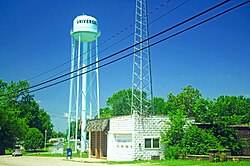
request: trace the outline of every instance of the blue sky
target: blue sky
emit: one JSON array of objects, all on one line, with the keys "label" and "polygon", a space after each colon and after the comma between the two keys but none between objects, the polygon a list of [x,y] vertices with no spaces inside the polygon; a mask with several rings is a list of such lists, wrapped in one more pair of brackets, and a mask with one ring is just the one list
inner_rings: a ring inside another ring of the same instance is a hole
[{"label": "blue sky", "polygon": [[[70,31],[74,17],[84,13],[97,18],[101,35],[99,39],[99,44],[134,22],[135,0],[107,0],[103,1],[97,0],[60,0],[0,0],[0,78],[7,82],[12,81],[25,80],[70,60]],[[152,71],[154,96],[164,97],[166,99],[167,94],[171,92],[177,95],[186,85],[191,85],[201,91],[204,97],[212,99],[222,95],[243,95],[250,98],[250,11],[249,4],[219,18],[151,48]],[[123,60],[100,70],[100,85],[101,107],[105,107],[106,99],[119,90],[131,88],[132,76],[132,57]],[[69,82],[64,83],[35,93],[35,98],[50,115],[55,126],[55,130],[66,131],[67,119],[62,115],[67,112],[68,106]],[[191,0],[177,10],[157,21],[149,26],[150,36],[171,26],[221,1],[212,0],[206,1]],[[148,10],[152,11],[163,3],[166,4],[149,16],[149,22],[153,21],[186,0],[178,0],[166,2],[166,0],[148,0]],[[133,36],[126,40],[100,53],[100,59],[123,48],[133,44]],[[157,40],[210,16],[215,13],[242,1],[234,1],[190,23],[160,37]],[[110,46],[129,34],[133,33],[134,29],[130,28],[122,34],[99,46],[99,52]],[[69,63],[60,68],[35,79],[30,80],[31,86],[56,74],[70,67]]]}]

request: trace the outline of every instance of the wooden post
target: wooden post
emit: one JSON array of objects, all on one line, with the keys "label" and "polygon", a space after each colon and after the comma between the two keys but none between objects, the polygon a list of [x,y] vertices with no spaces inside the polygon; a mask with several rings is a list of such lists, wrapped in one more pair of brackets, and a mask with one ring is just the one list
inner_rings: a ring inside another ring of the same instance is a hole
[{"label": "wooden post", "polygon": [[97,155],[98,157],[98,150],[97,149],[98,145],[97,140],[98,142],[97,132],[95,130],[95,157],[98,158]]},{"label": "wooden post", "polygon": [[102,133],[103,132],[99,131],[100,135],[99,140],[100,138],[100,158],[104,157],[103,156],[102,147]]},{"label": "wooden post", "polygon": [[91,158],[92,152],[91,148],[92,148],[91,144],[92,140],[91,135],[91,130],[89,133],[89,156],[87,157]]}]

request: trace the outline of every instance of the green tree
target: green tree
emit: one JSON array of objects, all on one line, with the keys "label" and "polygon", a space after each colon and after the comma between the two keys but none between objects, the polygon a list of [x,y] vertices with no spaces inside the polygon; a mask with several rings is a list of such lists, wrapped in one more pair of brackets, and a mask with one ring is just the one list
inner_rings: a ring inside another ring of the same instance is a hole
[{"label": "green tree", "polygon": [[166,158],[178,158],[179,156],[182,152],[181,143],[184,133],[184,126],[186,123],[186,119],[184,118],[183,111],[177,110],[175,111],[177,112],[170,112],[169,114],[169,118],[170,122],[166,122],[169,127],[167,127],[165,131],[161,133],[161,142],[165,145],[166,149],[165,150],[165,154]]},{"label": "green tree", "polygon": [[164,99],[165,98],[158,97],[154,97],[154,113],[157,115],[167,115],[167,112],[166,103]]},{"label": "green tree", "polygon": [[103,107],[105,108],[101,108],[100,111],[100,117],[103,118],[108,118],[115,115],[115,114],[114,110],[113,110],[108,107]]},{"label": "green tree", "polygon": [[[132,90],[130,89],[126,89],[128,90],[121,90],[115,93],[110,97],[108,98],[107,103],[107,107],[100,109],[100,116],[103,117],[108,118],[106,117],[125,115],[130,115],[131,113],[132,94]],[[151,102],[146,99],[146,93],[142,93],[143,103],[143,108],[149,108],[149,104]],[[136,106],[139,106],[139,104],[138,100],[136,100],[134,101]],[[140,94],[140,92],[139,91],[135,91],[135,93],[138,97]],[[158,97],[156,100],[158,101]]]},{"label": "green tree", "polygon": [[184,155],[188,154],[199,155],[203,155],[208,154],[208,149],[218,149],[223,147],[220,144],[220,142],[217,137],[216,138],[210,130],[201,129],[199,128],[195,125],[190,125],[186,129],[181,142],[182,152]]},{"label": "green tree", "polygon": [[216,99],[212,100],[200,98],[196,102],[194,111],[195,113],[195,118],[196,122],[205,123],[215,124],[216,123],[224,123],[229,125],[240,124],[248,124],[250,121],[250,117],[249,119],[250,113],[250,100],[249,98],[245,98],[242,96],[220,96]]},{"label": "green tree", "polygon": [[220,142],[220,143],[224,148],[229,149],[232,151],[232,154],[237,155],[242,155],[242,148],[248,145],[249,146],[247,141],[246,140],[239,137],[237,131],[228,125],[226,122],[222,121],[218,121],[217,123],[212,125],[212,131],[213,135],[217,137]]},{"label": "green tree", "polygon": [[51,137],[54,138],[67,138],[67,137],[66,133],[62,132],[60,132],[52,131],[52,133]]},{"label": "green tree", "polygon": [[194,110],[195,105],[197,101],[197,100],[201,98],[201,94],[199,90],[198,89],[194,89],[191,85],[189,85],[185,87],[182,92],[176,95],[176,96],[171,93],[168,95],[168,99],[166,103],[167,107],[166,105],[167,111],[168,113],[174,111],[178,110],[183,111],[184,114],[190,117],[192,117],[195,115]]},{"label": "green tree", "polygon": [[131,114],[131,108],[132,90],[130,89],[126,89],[128,90],[122,90],[115,93],[110,97],[109,97],[107,101],[107,106],[113,111],[108,111],[113,114],[109,115],[112,116],[127,115]]},{"label": "green tree", "polygon": [[187,123],[187,119],[184,118],[183,113],[182,111],[178,110],[174,113],[169,113],[169,117],[170,121],[166,123],[170,126],[166,128],[165,132],[161,133],[161,139],[162,143],[166,146],[165,153],[165,157],[168,158],[174,158],[176,159],[180,157],[180,156],[184,156],[188,154],[207,154],[207,150],[212,148],[212,149],[221,147],[219,139],[215,137],[211,131],[207,130],[202,130],[197,127],[197,126]]},{"label": "green tree", "polygon": [[214,105],[211,111],[216,113],[218,115],[217,118],[213,119],[216,121],[217,120],[226,122],[226,123],[231,125],[236,124],[246,124],[250,122],[249,116],[250,108],[250,100],[241,96],[220,96],[214,101]]},{"label": "green tree", "polygon": [[20,92],[21,89],[26,89],[29,85],[27,82],[23,81],[19,81],[18,83],[12,82],[11,81],[9,85],[1,80],[0,81],[0,154],[5,154],[5,149],[12,148],[13,148],[16,143],[20,144],[24,138],[25,133],[26,134],[28,127],[25,122],[25,119],[21,118],[18,117],[20,112],[18,101],[22,96],[28,93],[28,91],[24,90]]},{"label": "green tree", "polygon": [[54,125],[53,125],[49,114],[43,109],[39,109],[38,115],[36,119],[37,121],[36,125],[39,130],[44,134],[46,129],[47,132],[47,139],[50,139],[51,137]]},{"label": "green tree", "polygon": [[0,155],[3,154],[5,154],[5,149],[12,148],[16,145],[14,144],[20,144],[24,138],[25,135],[27,131],[28,127],[26,124],[24,119],[21,119],[17,117],[15,112],[14,112],[9,108],[4,111],[0,108]]},{"label": "green tree", "polygon": [[59,138],[66,138],[67,137],[66,133],[62,132],[57,132],[58,139]]},{"label": "green tree", "polygon": [[195,109],[195,118],[196,122],[205,123],[210,123],[213,135],[217,137],[220,143],[223,147],[231,150],[233,154],[238,154],[238,155],[242,154],[242,147],[247,146],[246,141],[238,136],[238,133],[229,125],[240,124],[245,124],[249,123],[249,117],[250,107],[249,100],[240,95],[239,97],[233,96],[221,96],[212,101],[208,99],[204,99],[200,98],[196,104]]},{"label": "green tree", "polygon": [[31,128],[36,128],[40,130],[44,135],[45,131],[46,129],[47,131],[47,138],[51,138],[51,136],[53,129],[53,125],[51,121],[50,117],[45,110],[40,108],[39,104],[35,101],[34,96],[35,95],[26,94],[28,95],[23,96],[21,100],[19,102],[20,108],[20,112],[19,117],[21,118],[25,118],[27,125]]},{"label": "green tree", "polygon": [[25,149],[28,150],[33,150],[40,149],[44,147],[44,137],[40,130],[36,128],[30,128],[27,133],[25,137],[24,144]]},{"label": "green tree", "polygon": [[219,116],[217,114],[217,113],[212,111],[213,103],[211,100],[202,98],[199,98],[196,103],[194,107],[194,115],[196,123],[207,123],[212,124],[214,122],[214,118]]},{"label": "green tree", "polygon": [[[75,121],[71,121],[70,126],[70,135],[72,138],[76,138],[75,137],[76,133],[75,135],[76,129],[76,122]],[[81,137],[81,131],[80,126],[81,128],[81,123],[80,122],[82,121],[78,120],[78,124],[77,137],[79,140]],[[68,133],[68,128],[66,131],[67,135]]]},{"label": "green tree", "polygon": [[[201,123],[208,123],[211,127],[211,131],[203,130],[205,131],[186,130],[192,133],[187,133],[186,138],[183,138],[182,142],[184,141],[187,146],[192,143],[197,143],[196,148],[190,149],[192,148],[187,149],[187,153],[204,153],[207,148],[203,142],[206,137],[211,138],[212,144],[215,139],[208,135],[212,135],[217,138],[219,144],[224,148],[231,149],[233,154],[241,154],[242,147],[246,146],[246,142],[243,139],[239,138],[238,133],[229,125],[238,124],[248,124],[250,119],[249,118],[250,110],[249,98],[245,98],[242,96],[237,97],[235,96],[221,96],[214,100],[206,99],[202,98],[201,94],[198,89],[194,89],[190,86],[186,86],[181,93],[176,95],[176,96],[171,93],[168,95],[168,99],[166,103],[167,111],[173,113],[177,111],[181,111],[185,115],[194,117],[196,122]],[[169,156],[177,154],[176,152],[183,153],[177,150],[179,150],[182,145],[175,143],[169,147]],[[202,137],[200,137],[200,144],[197,140],[189,138],[188,135],[197,134]],[[185,142],[190,140],[191,142]],[[181,148],[182,150],[186,148]],[[171,114],[168,115],[171,117]]]},{"label": "green tree", "polygon": [[0,80],[0,154],[4,154],[5,150],[6,149],[14,147],[15,144],[19,144],[24,141],[24,137],[28,130],[28,128],[37,128],[44,134],[46,129],[48,132],[48,138],[53,128],[50,117],[44,110],[39,108],[39,104],[34,100],[34,96],[30,94],[28,89],[29,85],[28,81],[11,82],[8,84]]}]

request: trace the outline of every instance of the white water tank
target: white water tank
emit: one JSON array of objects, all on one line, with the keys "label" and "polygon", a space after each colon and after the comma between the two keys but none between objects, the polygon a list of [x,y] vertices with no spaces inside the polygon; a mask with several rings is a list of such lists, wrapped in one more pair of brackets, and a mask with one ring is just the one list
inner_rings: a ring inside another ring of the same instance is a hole
[{"label": "white water tank", "polygon": [[98,23],[96,19],[94,17],[86,15],[80,15],[75,18],[73,22],[73,28],[71,32],[71,36],[72,36],[77,40],[79,40],[80,38],[81,41],[90,42],[94,41],[96,38],[100,36],[100,33],[98,29]]}]

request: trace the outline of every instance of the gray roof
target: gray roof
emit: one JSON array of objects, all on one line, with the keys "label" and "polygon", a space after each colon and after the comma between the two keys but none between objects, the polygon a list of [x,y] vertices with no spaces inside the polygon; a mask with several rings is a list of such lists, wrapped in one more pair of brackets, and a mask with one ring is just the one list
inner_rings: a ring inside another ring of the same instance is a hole
[{"label": "gray roof", "polygon": [[109,119],[104,118],[102,119],[95,119],[89,120],[88,124],[86,126],[85,130],[86,132],[99,131],[108,131],[109,129]]}]

